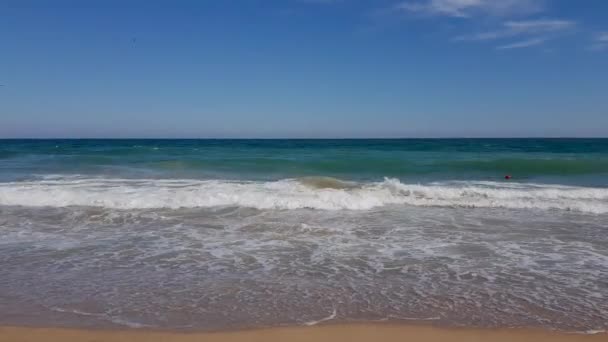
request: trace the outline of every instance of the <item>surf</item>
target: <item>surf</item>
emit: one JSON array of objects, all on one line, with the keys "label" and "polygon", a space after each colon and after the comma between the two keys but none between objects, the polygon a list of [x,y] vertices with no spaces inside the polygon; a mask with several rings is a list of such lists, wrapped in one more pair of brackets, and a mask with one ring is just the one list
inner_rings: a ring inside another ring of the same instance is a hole
[{"label": "surf", "polygon": [[546,210],[565,210],[599,214],[608,213],[608,189],[560,185],[505,182],[459,181],[451,182],[436,182],[425,184],[409,184],[393,178],[387,178],[378,182],[352,182],[323,177],[266,181],[199,180],[179,179],[141,179],[57,177],[43,180],[0,183],[0,205],[54,207],[79,206],[104,207],[118,209],[180,208],[243,207],[284,210],[303,209],[326,210],[368,210],[389,205],[425,206],[430,207],[533,209]]}]

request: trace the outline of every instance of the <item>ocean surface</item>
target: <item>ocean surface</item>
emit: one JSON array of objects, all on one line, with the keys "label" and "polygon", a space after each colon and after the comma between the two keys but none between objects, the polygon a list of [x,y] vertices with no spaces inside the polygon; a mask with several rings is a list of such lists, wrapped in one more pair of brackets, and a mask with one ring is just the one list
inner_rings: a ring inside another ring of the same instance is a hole
[{"label": "ocean surface", "polygon": [[358,321],[430,322],[434,324],[491,327],[538,327],[568,331],[588,332],[608,330],[608,139],[405,139],[401,140],[0,140],[0,324],[94,327],[144,327],[203,330]]}]

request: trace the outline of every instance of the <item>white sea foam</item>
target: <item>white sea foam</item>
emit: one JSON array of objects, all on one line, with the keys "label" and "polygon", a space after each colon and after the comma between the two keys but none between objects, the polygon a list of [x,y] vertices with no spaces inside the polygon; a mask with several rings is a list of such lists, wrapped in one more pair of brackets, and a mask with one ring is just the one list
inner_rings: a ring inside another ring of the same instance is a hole
[{"label": "white sea foam", "polygon": [[307,208],[323,210],[364,210],[387,205],[437,206],[479,208],[483,207],[569,210],[599,214],[608,213],[608,188],[598,188],[501,182],[451,182],[424,184],[407,184],[395,179],[386,179],[381,182],[359,184],[342,188],[318,187],[311,185],[310,180],[289,179],[270,182],[246,182],[219,180],[180,180],[77,178],[72,177],[45,179],[36,181],[0,183],[0,205],[65,207],[70,206],[89,206],[122,209],[149,208],[186,208],[228,206],[237,206],[264,209],[292,209]]},{"label": "white sea foam", "polygon": [[141,328],[152,327],[151,325],[143,324],[127,320],[112,316],[107,313],[92,313],[79,310],[75,309],[65,309],[58,307],[51,307],[50,310],[57,312],[66,313],[83,316],[90,316],[100,318],[104,320],[109,321],[115,324],[125,326],[132,328]]},{"label": "white sea foam", "polygon": [[318,320],[306,322],[305,321],[304,325],[309,326],[313,326],[318,324],[324,322],[335,319],[337,316],[337,310],[334,308],[332,312],[329,316],[322,318]]}]

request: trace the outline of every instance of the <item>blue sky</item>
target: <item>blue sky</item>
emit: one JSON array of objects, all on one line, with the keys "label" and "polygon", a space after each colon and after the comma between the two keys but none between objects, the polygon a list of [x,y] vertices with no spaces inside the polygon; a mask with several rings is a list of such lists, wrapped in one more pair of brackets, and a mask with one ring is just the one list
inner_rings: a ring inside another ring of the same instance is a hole
[{"label": "blue sky", "polygon": [[0,137],[391,137],[608,136],[608,0],[222,0],[188,1],[0,1]]}]

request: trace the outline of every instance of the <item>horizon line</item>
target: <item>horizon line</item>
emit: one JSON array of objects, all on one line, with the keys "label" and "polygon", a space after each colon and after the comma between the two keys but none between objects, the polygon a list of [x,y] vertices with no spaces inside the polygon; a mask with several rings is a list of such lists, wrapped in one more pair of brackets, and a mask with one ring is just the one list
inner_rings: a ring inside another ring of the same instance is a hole
[{"label": "horizon line", "polygon": [[447,136],[443,137],[179,137],[89,137],[20,137],[8,138],[0,137],[0,140],[415,140],[417,139],[422,140],[461,139],[608,139],[608,136],[497,136],[493,137],[475,136]]}]

